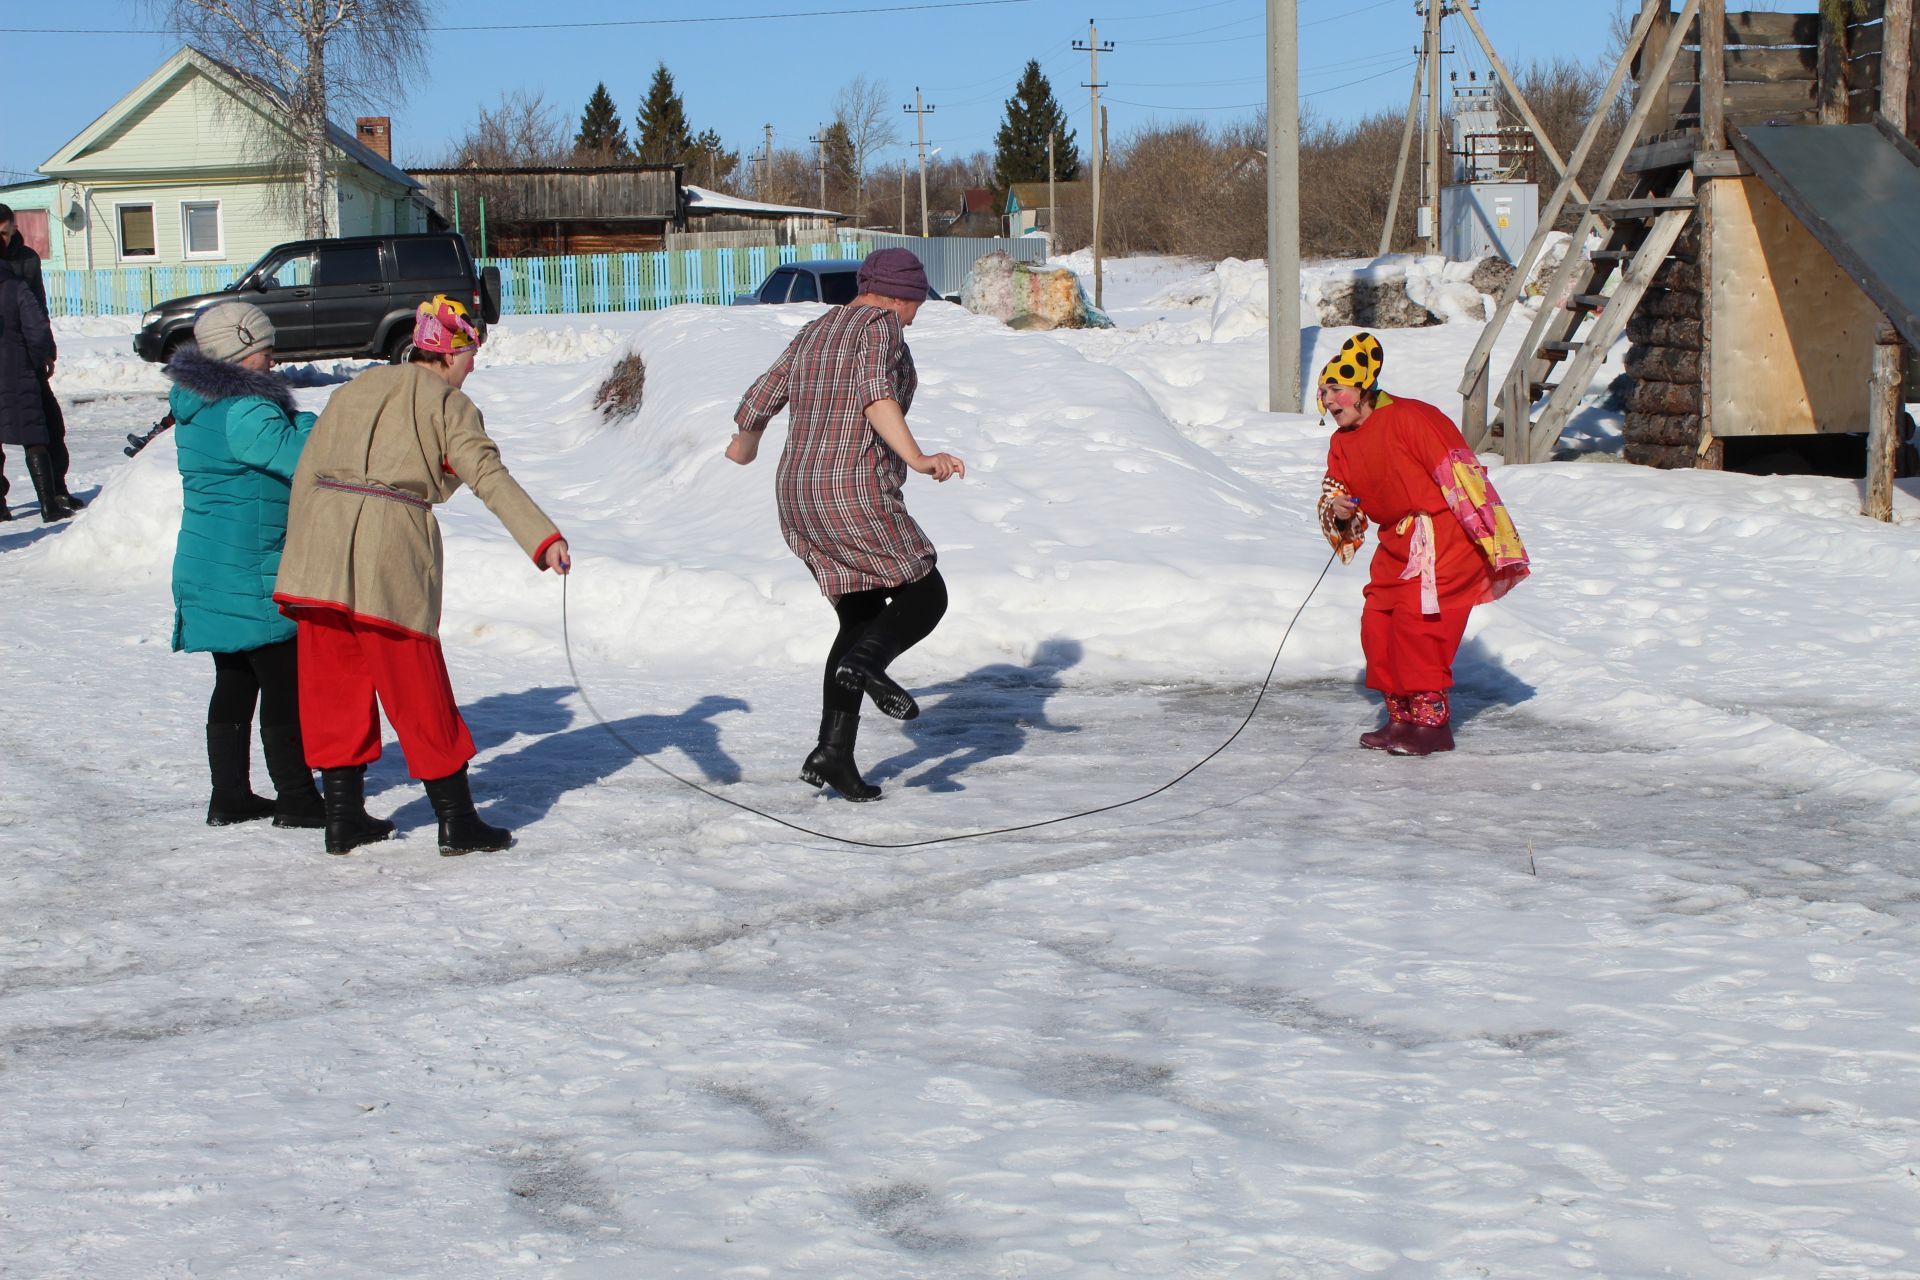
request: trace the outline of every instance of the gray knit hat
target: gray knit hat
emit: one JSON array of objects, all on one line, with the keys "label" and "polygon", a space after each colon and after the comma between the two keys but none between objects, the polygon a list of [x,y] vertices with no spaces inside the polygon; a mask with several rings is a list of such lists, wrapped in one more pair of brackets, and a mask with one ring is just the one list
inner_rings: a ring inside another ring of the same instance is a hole
[{"label": "gray knit hat", "polygon": [[201,353],[211,359],[229,362],[237,362],[254,353],[271,350],[275,333],[273,323],[262,309],[248,302],[232,301],[218,304],[201,313],[193,327],[194,339]]}]

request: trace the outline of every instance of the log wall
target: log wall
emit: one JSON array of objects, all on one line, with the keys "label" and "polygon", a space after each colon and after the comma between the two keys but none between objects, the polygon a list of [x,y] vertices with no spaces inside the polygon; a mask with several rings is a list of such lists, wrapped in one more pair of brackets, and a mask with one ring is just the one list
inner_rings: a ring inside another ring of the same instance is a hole
[{"label": "log wall", "polygon": [[1624,368],[1635,381],[1629,400],[1625,428],[1625,457],[1630,462],[1671,469],[1693,468],[1697,462],[1703,424],[1703,352],[1705,345],[1705,291],[1701,260],[1701,222],[1697,214],[1682,234],[1626,328],[1630,346]]}]

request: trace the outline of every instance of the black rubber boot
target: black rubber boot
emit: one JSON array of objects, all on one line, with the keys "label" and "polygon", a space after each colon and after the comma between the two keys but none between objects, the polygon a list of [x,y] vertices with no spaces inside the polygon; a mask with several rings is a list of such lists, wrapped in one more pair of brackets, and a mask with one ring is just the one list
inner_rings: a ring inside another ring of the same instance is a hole
[{"label": "black rubber boot", "polygon": [[316,829],[326,826],[325,808],[305,759],[300,729],[297,723],[262,728],[261,734],[268,770],[276,791],[272,824],[279,828]]},{"label": "black rubber boot", "polygon": [[439,822],[439,851],[442,856],[457,856],[475,852],[491,852],[508,849],[513,843],[512,833],[506,829],[490,825],[479,818],[471,797],[467,765],[445,778],[423,782],[431,806]]},{"label": "black rubber boot", "polygon": [[362,845],[387,840],[395,830],[394,823],[367,815],[364,803],[364,765],[322,769],[321,786],[325,820],[325,847],[328,854],[345,854]]},{"label": "black rubber boot", "polygon": [[911,720],[920,713],[915,698],[887,675],[886,668],[899,653],[899,649],[872,628],[847,650],[835,667],[835,682],[848,691],[864,691],[881,713],[897,720]]},{"label": "black rubber boot", "polygon": [[800,776],[802,781],[814,786],[829,786],[849,801],[864,802],[880,799],[882,793],[880,788],[864,782],[853,756],[859,721],[859,712],[828,711],[823,714],[818,745],[803,764]]},{"label": "black rubber boot", "polygon": [[251,724],[210,724],[206,726],[207,750],[212,789],[206,820],[209,826],[224,826],[267,818],[274,813],[274,802],[252,792],[250,781],[250,752]]},{"label": "black rubber boot", "polygon": [[35,445],[25,449],[28,470],[40,505],[43,524],[66,519],[72,515],[72,509],[61,490],[58,479],[54,476],[51,457],[45,445]]}]

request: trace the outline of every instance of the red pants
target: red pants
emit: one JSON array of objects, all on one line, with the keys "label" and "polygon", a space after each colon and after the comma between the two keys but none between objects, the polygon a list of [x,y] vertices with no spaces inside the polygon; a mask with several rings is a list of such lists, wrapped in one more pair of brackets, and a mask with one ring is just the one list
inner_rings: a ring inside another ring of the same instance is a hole
[{"label": "red pants", "polygon": [[1401,695],[1449,690],[1453,683],[1452,666],[1472,607],[1443,610],[1439,615],[1427,616],[1419,612],[1416,595],[1408,608],[1379,608],[1370,600],[1362,613],[1361,629],[1367,686],[1384,694]]},{"label": "red pants", "polygon": [[378,759],[381,753],[376,697],[396,733],[413,779],[436,780],[456,773],[476,754],[472,738],[455,702],[440,641],[353,619],[335,609],[302,609],[296,617],[301,727],[308,765],[321,769],[362,765]]}]

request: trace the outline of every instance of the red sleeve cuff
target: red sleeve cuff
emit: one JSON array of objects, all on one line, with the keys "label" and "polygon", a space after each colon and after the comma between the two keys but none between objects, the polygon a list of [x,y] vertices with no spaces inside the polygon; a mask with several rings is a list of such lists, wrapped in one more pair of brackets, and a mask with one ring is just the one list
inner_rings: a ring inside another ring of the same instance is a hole
[{"label": "red sleeve cuff", "polygon": [[533,554],[534,563],[544,571],[546,567],[543,562],[546,550],[557,542],[565,540],[563,534],[557,531],[544,540],[536,549]]}]

